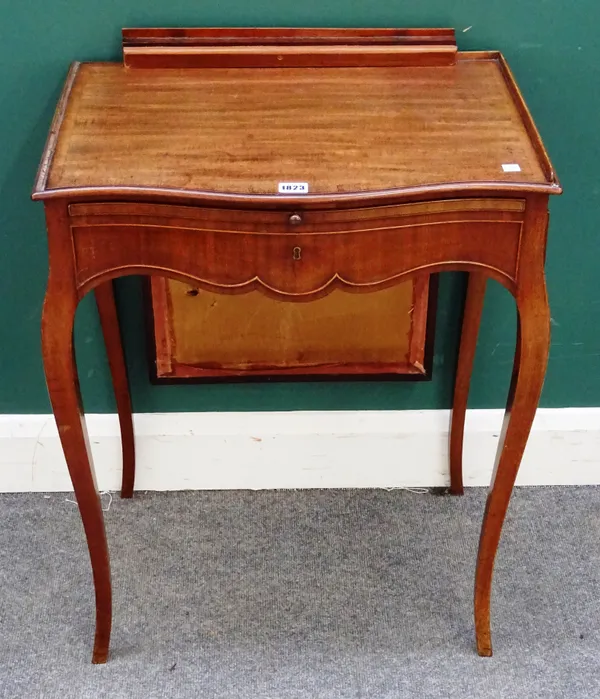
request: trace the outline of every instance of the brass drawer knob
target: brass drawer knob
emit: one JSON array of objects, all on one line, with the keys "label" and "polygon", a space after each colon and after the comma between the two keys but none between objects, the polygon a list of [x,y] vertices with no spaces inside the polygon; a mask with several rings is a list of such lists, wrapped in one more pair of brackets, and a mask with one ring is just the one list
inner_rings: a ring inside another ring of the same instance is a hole
[{"label": "brass drawer knob", "polygon": [[302,223],[302,217],[299,213],[294,213],[289,216],[289,223],[292,225],[298,225]]}]

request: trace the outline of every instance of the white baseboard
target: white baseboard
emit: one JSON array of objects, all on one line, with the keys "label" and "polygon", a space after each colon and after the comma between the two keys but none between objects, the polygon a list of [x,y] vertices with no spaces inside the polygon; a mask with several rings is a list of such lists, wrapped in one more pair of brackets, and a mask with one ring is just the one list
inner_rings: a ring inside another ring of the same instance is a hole
[{"label": "white baseboard", "polygon": [[[135,415],[137,462],[136,490],[393,487],[439,486],[448,485],[448,411],[265,412],[243,413],[180,413]],[[517,482],[522,485],[579,484],[600,484],[600,408],[539,409]],[[54,420],[50,415],[0,415],[0,492],[72,491]],[[464,465],[465,485],[478,486],[489,484],[503,410],[471,410],[467,416]],[[119,430],[116,415],[88,415],[87,420],[95,463],[99,489],[116,491],[120,485],[121,471]]]}]

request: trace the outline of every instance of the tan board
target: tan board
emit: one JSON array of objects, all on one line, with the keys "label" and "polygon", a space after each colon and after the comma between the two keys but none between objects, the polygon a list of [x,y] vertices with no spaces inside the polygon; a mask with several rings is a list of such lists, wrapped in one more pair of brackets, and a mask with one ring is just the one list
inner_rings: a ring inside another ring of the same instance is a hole
[{"label": "tan board", "polygon": [[426,278],[367,294],[356,294],[338,289],[322,298],[305,303],[289,303],[268,297],[257,291],[236,295],[214,293],[179,282],[156,277],[151,282],[158,378],[194,378],[224,376],[263,376],[287,374],[425,374],[425,348],[429,285]]}]

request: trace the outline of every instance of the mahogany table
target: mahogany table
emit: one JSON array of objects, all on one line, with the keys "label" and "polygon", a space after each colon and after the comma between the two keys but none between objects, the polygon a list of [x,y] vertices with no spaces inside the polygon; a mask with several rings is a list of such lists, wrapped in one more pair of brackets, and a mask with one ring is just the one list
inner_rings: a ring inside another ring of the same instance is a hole
[{"label": "mahogany table", "polygon": [[96,628],[93,663],[107,660],[111,625],[111,585],[107,542],[82,409],[72,338],[75,309],[86,292],[95,292],[117,400],[123,442],[123,497],[132,497],[134,482],[134,446],[130,399],[111,280],[129,274],[162,275],[222,293],[243,293],[254,289],[291,302],[309,301],[339,288],[359,293],[380,289],[411,277],[453,270],[467,271],[469,278],[455,388],[450,446],[451,492],[461,494],[463,433],[468,390],[486,282],[491,277],[513,294],[518,310],[518,333],[512,384],[481,532],[475,579],[475,625],[478,654],[491,656],[490,597],[494,560],[507,507],[542,389],[549,347],[549,316],[544,273],[549,195],[562,192],[536,128],[500,52],[457,52],[453,30],[302,30],[160,29],[123,31],[124,63],[74,63],[56,112],[32,197],[44,202],[48,227],[50,269],[42,323],[44,364],[49,394],[88,541],[96,596]]}]

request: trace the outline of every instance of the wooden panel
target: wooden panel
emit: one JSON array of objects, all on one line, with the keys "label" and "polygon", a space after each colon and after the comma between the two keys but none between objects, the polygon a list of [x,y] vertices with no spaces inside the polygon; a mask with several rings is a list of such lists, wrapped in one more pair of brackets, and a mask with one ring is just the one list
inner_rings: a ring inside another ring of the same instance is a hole
[{"label": "wooden panel", "polygon": [[251,231],[255,230],[266,231],[274,228],[280,232],[287,227],[291,213],[300,213],[302,229],[316,230],[320,228],[327,231],[337,230],[340,223],[346,229],[354,223],[362,226],[365,221],[371,226],[377,226],[379,221],[384,223],[401,217],[403,223],[411,223],[410,217],[424,221],[424,216],[435,216],[438,221],[442,216],[460,213],[462,217],[469,217],[474,212],[483,212],[493,220],[522,220],[526,200],[518,198],[462,198],[366,208],[359,208],[300,211],[241,210],[211,207],[187,206],[123,202],[79,203],[69,205],[69,214],[76,219],[77,225],[96,225],[110,222],[143,223],[159,222],[164,224],[177,222],[179,226],[188,226],[187,220],[192,221],[195,228],[209,228],[213,230],[228,230],[235,226],[235,230]]},{"label": "wooden panel", "polygon": [[147,47],[124,47],[123,51],[125,67],[146,69],[175,68],[270,68],[349,67],[448,66],[455,62],[456,46],[431,46],[424,49],[417,46],[370,47],[362,46],[298,46],[274,45],[257,48],[244,46],[225,47],[219,46]]},{"label": "wooden panel", "polygon": [[418,283],[406,282],[385,290],[357,296],[337,289],[326,297],[304,304],[291,304],[267,297],[256,291],[236,296],[217,294],[175,281],[154,277],[151,281],[157,378],[192,378],[238,376],[386,374],[410,374],[424,376],[428,283],[425,277]]},{"label": "wooden panel", "polygon": [[[408,271],[430,268],[435,272],[441,264],[449,269],[460,268],[469,262],[484,264],[504,283],[509,285],[516,279],[517,257],[521,227],[520,222],[496,222],[474,220],[438,224],[432,223],[326,234],[296,233],[284,234],[242,233],[177,228],[155,225],[119,225],[73,226],[78,285],[83,290],[112,271],[135,271],[139,266],[155,270],[157,274],[175,270],[201,284],[233,293],[261,287],[265,292],[298,300],[326,292],[334,286],[344,286],[356,291],[392,284],[397,277]],[[502,239],[502,245],[491,245],[490,240]],[[114,268],[114,260],[119,260],[119,268]]]},{"label": "wooden panel", "polygon": [[[542,167],[542,154],[537,153],[499,60],[458,60],[455,66],[442,68],[270,69],[128,70],[117,64],[83,64],[73,82],[59,130],[53,161],[41,169],[39,188],[45,188],[45,173],[49,172],[47,188],[98,187],[133,187],[277,196],[279,181],[300,181],[309,183],[309,194],[335,195],[460,182],[523,184],[549,184]],[[518,163],[519,172],[504,172],[502,164]]]},{"label": "wooden panel", "polygon": [[236,27],[232,28],[210,27],[198,28],[124,28],[122,32],[123,46],[149,45],[232,45],[307,44],[311,45],[358,44],[376,45],[445,44],[455,43],[455,31],[451,28],[291,28],[287,27],[265,28]]},{"label": "wooden panel", "polygon": [[293,30],[252,28],[248,29],[196,28],[192,29],[131,29],[123,31],[123,63],[128,68],[274,68],[291,67],[442,66],[455,63],[457,50],[453,29],[416,29],[409,30],[297,29]]}]

